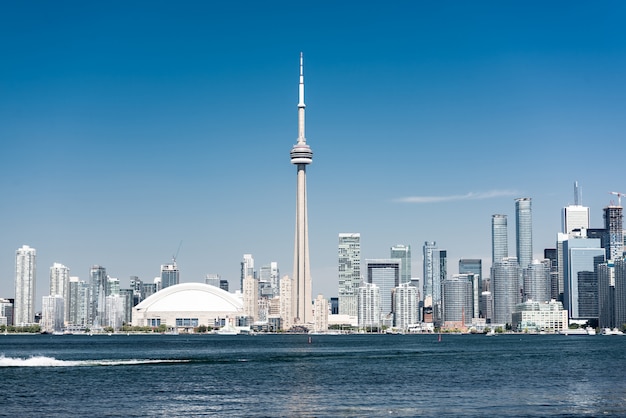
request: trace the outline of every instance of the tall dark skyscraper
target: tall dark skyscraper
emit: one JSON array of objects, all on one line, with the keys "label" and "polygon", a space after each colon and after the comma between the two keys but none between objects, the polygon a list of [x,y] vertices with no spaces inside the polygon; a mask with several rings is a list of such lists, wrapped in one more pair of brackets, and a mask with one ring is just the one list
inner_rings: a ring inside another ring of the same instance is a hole
[{"label": "tall dark skyscraper", "polygon": [[531,198],[519,198],[515,200],[516,228],[516,245],[517,257],[519,264],[522,269],[528,267],[532,261],[533,257],[532,238],[532,219]]},{"label": "tall dark skyscraper", "polygon": [[617,206],[611,205],[604,208],[604,214],[603,214],[608,244],[606,258],[615,260],[622,257],[624,244],[623,229],[623,210],[620,204]]}]

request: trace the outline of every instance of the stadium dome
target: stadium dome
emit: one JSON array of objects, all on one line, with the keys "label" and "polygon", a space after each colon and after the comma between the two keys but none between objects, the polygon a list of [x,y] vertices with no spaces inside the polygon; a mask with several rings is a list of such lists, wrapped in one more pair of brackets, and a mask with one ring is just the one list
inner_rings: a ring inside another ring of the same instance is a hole
[{"label": "stadium dome", "polygon": [[172,328],[191,328],[201,325],[214,326],[216,320],[243,315],[243,304],[241,298],[217,287],[201,283],[184,283],[170,286],[150,296],[133,308],[132,320],[133,326],[157,326],[164,324]]}]

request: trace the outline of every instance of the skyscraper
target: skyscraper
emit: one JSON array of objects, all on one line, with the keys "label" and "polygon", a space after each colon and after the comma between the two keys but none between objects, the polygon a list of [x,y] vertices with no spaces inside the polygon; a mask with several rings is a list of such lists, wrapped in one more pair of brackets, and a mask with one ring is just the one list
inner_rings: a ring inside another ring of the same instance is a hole
[{"label": "skyscraper", "polygon": [[574,189],[574,205],[569,205],[563,208],[562,213],[562,233],[568,234],[577,229],[581,230],[589,228],[589,208],[581,205],[580,200],[580,195],[577,181],[575,182]]},{"label": "skyscraper", "polygon": [[607,238],[608,248],[606,248],[606,258],[615,260],[622,257],[624,245],[623,226],[623,210],[622,206],[617,206],[611,205],[604,208],[604,214],[603,214]]},{"label": "skyscraper", "polygon": [[392,290],[400,284],[401,259],[370,259],[366,260],[367,276],[367,282],[375,284],[380,290],[380,302],[381,314],[384,317],[392,313],[393,309],[392,300]]},{"label": "skyscraper", "polygon": [[305,324],[313,321],[312,312],[311,279],[309,259],[308,227],[306,181],[306,166],[312,163],[313,152],[306,142],[305,133],[305,114],[304,91],[303,57],[301,52],[300,59],[299,98],[298,107],[298,138],[290,153],[291,163],[297,166],[296,226],[295,231],[293,288],[294,318],[296,324]]},{"label": "skyscraper", "polygon": [[15,288],[14,315],[14,324],[17,326],[34,323],[35,311],[36,250],[26,245],[24,245],[16,251],[16,265]]},{"label": "skyscraper", "polygon": [[240,288],[243,293],[243,282],[245,278],[249,276],[256,277],[254,270],[254,259],[251,254],[244,254],[241,263],[240,284]]},{"label": "skyscraper", "polygon": [[418,322],[418,289],[409,283],[402,283],[394,289],[393,303],[394,305],[394,326],[403,330],[407,330],[409,326]]},{"label": "skyscraper", "polygon": [[400,283],[409,283],[411,280],[411,250],[409,245],[396,245],[391,247],[390,252],[390,259],[401,259]]},{"label": "skyscraper", "polygon": [[164,289],[170,286],[174,285],[179,284],[179,280],[180,272],[174,259],[172,264],[161,265],[161,269],[160,273],[161,279],[161,289]]},{"label": "skyscraper", "polygon": [[338,292],[339,309],[339,313],[343,315],[357,316],[357,292],[361,281],[360,237],[360,233],[340,233],[338,245],[338,268],[339,288]]},{"label": "skyscraper", "polygon": [[93,265],[90,270],[90,290],[89,294],[90,300],[89,321],[89,325],[98,326],[102,326],[105,318],[105,302],[107,293],[108,276],[104,267],[97,265]]},{"label": "skyscraper", "polygon": [[522,269],[527,267],[532,261],[533,256],[532,241],[532,221],[531,198],[519,198],[515,200],[516,228],[516,245],[517,257],[519,264]]},{"label": "skyscraper", "polygon": [[492,265],[506,257],[508,257],[508,236],[507,215],[495,214],[492,217]]},{"label": "skyscraper", "polygon": [[368,330],[377,329],[380,327],[381,321],[380,290],[376,284],[372,283],[361,283],[361,284],[357,291],[358,305],[358,324],[359,328]]},{"label": "skyscraper", "polygon": [[472,323],[473,313],[474,309],[473,304],[473,298],[472,283],[469,279],[467,274],[459,274],[445,279],[442,286],[443,290],[443,315],[445,322],[459,323],[463,326],[468,325]]},{"label": "skyscraper", "polygon": [[70,269],[59,263],[54,263],[50,268],[50,290],[49,295],[53,296],[57,295],[63,298],[65,321],[68,322],[70,310],[69,309],[69,278]]},{"label": "skyscraper", "polygon": [[443,319],[442,304],[442,282],[447,276],[447,251],[437,248],[436,242],[430,242],[426,241],[423,247],[424,261],[423,265],[424,277],[424,315],[426,319],[429,313],[432,313],[432,321],[438,326]]},{"label": "skyscraper", "polygon": [[520,277],[518,259],[514,257],[506,257],[495,263],[491,270],[491,277],[493,292],[494,317],[492,322],[499,324],[511,323],[511,315],[516,304],[521,302],[519,280]]},{"label": "skyscraper", "polygon": [[545,261],[533,260],[523,271],[523,302],[530,300],[537,302],[549,302],[551,298],[550,264],[550,260],[543,260]]}]

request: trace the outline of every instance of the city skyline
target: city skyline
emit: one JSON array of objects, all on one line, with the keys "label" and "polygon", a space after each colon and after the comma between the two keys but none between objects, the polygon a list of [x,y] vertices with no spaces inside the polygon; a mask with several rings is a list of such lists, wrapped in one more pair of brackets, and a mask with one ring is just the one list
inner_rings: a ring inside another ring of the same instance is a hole
[{"label": "city skyline", "polygon": [[285,154],[296,137],[293,105],[296,58],[302,50],[307,58],[309,135],[315,140],[316,164],[308,186],[312,291],[330,297],[338,294],[337,233],[361,233],[361,259],[386,258],[392,245],[410,245],[414,248],[412,276],[421,276],[419,249],[428,240],[447,250],[451,276],[460,258],[482,259],[487,272],[491,262],[490,216],[503,213],[509,218],[508,247],[512,257],[514,245],[514,198],[533,198],[533,258],[541,258],[544,248],[555,248],[562,208],[572,204],[571,185],[578,180],[583,195],[580,204],[590,208],[590,227],[602,228],[602,209],[618,199],[608,192],[626,192],[622,176],[606,176],[606,171],[624,151],[626,50],[624,46],[626,6],[617,2],[519,5],[496,3],[442,5],[401,2],[386,6],[340,3],[327,13],[330,4],[189,4],[181,6],[137,2],[120,8],[69,2],[62,5],[42,3],[35,7],[19,4],[0,4],[0,34],[5,65],[0,70],[3,153],[0,157],[0,232],[0,297],[14,297],[15,250],[25,244],[37,250],[36,307],[48,292],[47,271],[56,262],[68,267],[71,275],[88,281],[91,265],[100,265],[126,286],[132,275],[151,282],[182,241],[177,259],[181,282],[203,281],[206,274],[218,274],[237,289],[242,254],[252,254],[261,266],[276,260],[283,274],[291,274],[293,253],[293,171]]}]

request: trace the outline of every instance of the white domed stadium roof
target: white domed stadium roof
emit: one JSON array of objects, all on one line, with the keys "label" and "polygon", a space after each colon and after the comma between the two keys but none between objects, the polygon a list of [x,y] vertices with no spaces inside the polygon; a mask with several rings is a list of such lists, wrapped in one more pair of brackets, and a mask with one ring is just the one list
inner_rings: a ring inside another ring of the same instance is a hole
[{"label": "white domed stadium roof", "polygon": [[202,283],[182,283],[165,288],[147,298],[133,308],[133,325],[147,325],[152,318],[159,318],[162,322],[172,325],[180,318],[197,318],[201,324],[212,324],[213,319],[243,315],[243,303],[240,297],[214,286]]},{"label": "white domed stadium roof", "polygon": [[234,295],[219,288],[211,285],[200,283],[182,283],[165,288],[147,298],[136,306],[135,309],[141,309],[151,311],[159,311],[163,312],[172,311],[235,311],[243,309],[242,301]]}]

